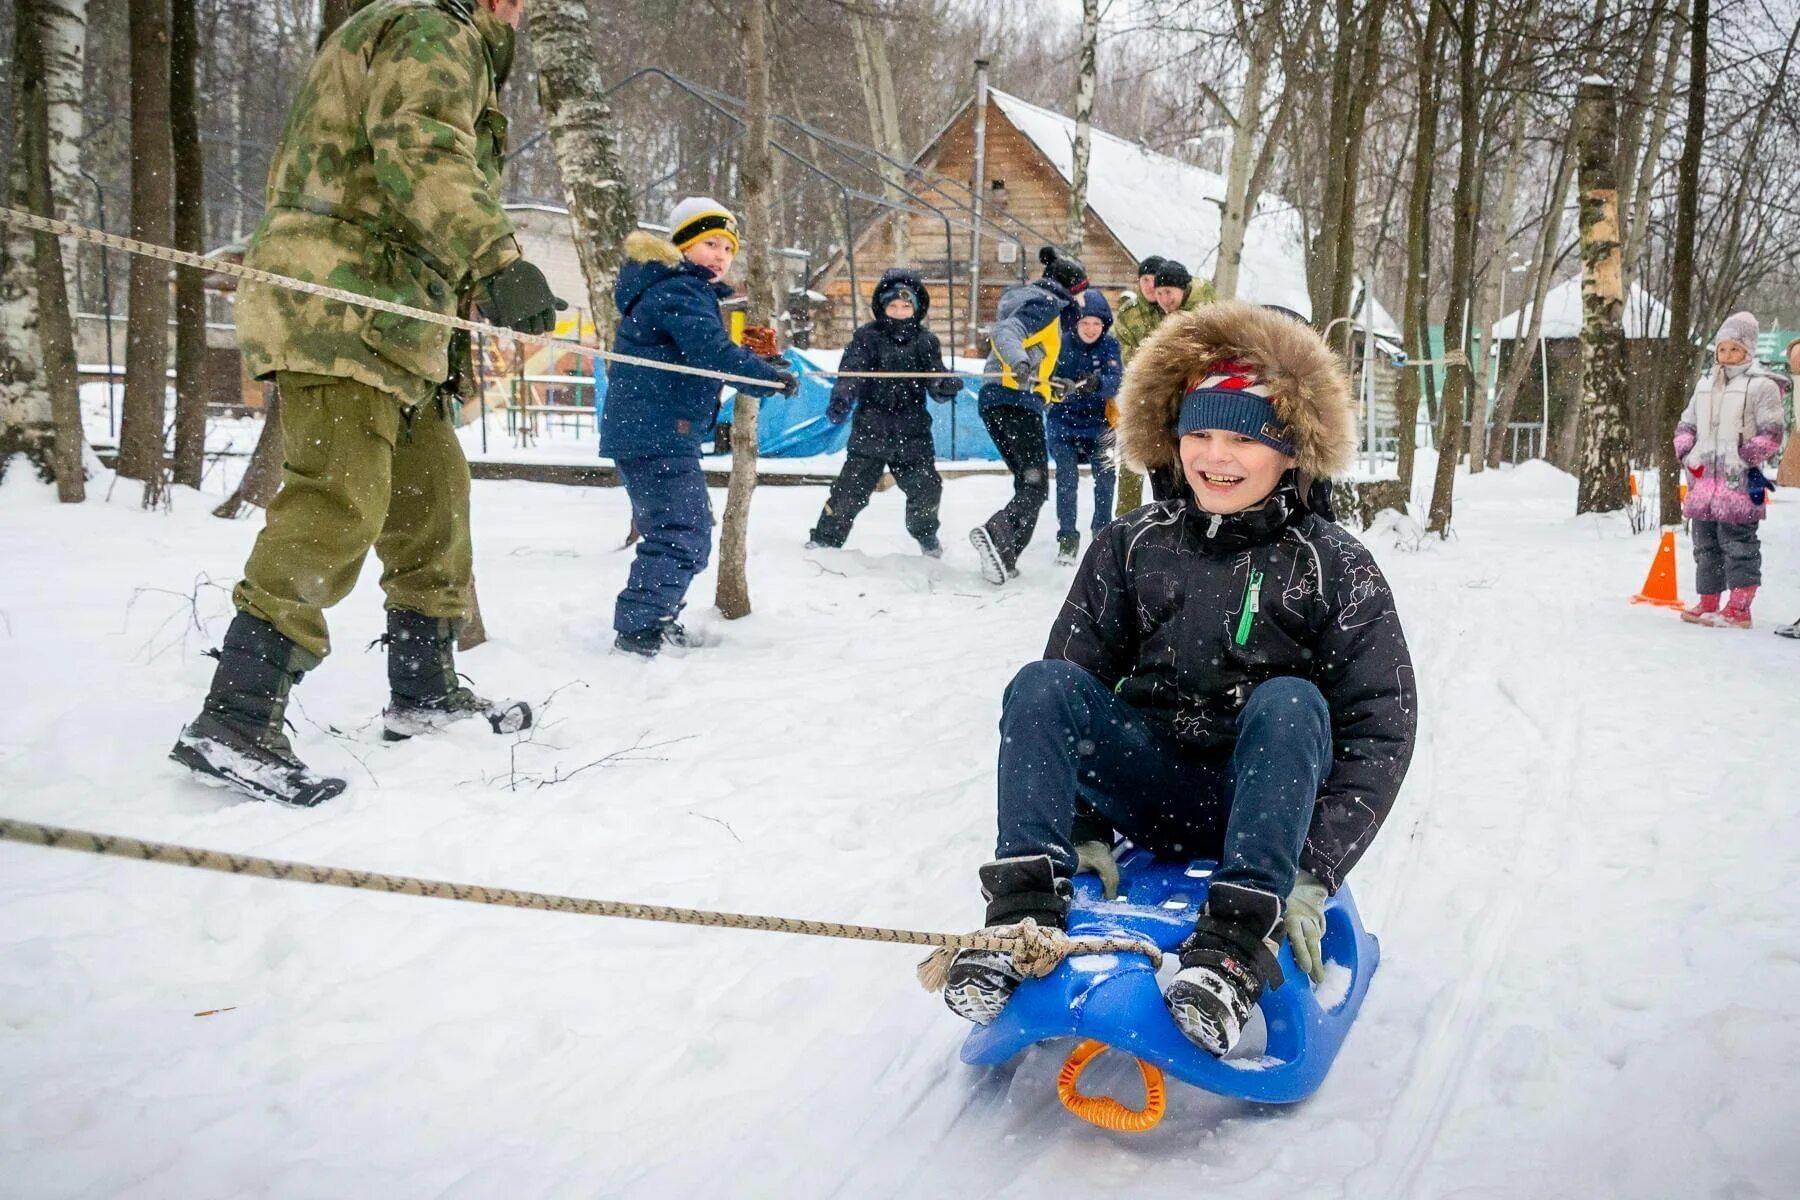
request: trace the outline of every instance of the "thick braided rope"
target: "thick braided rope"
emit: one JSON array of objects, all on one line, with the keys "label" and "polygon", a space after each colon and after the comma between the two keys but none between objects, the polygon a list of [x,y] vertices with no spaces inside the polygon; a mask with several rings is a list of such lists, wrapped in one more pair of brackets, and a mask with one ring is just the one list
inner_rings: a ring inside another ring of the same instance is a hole
[{"label": "thick braided rope", "polygon": [[[244,279],[485,336],[511,339],[613,362],[733,383],[767,387],[768,380],[614,352],[551,336],[532,334],[486,323],[472,321],[350,291],[106,232],[0,205],[0,222],[171,263]],[[964,378],[952,373],[920,372],[842,372],[808,367],[802,373],[820,376],[851,378]]]},{"label": "thick braided rope", "polygon": [[[1017,938],[974,934],[958,935],[567,896],[331,867],[211,850],[0,818],[0,840],[243,876],[571,914],[938,947],[943,968],[957,949],[981,949],[1010,952],[1025,973],[1041,977],[1069,954],[1143,952],[1159,964],[1160,951],[1138,939],[1111,937],[1069,938],[1059,930],[1023,925]],[[936,954],[920,967],[922,983],[929,967],[935,974],[941,962]]]}]

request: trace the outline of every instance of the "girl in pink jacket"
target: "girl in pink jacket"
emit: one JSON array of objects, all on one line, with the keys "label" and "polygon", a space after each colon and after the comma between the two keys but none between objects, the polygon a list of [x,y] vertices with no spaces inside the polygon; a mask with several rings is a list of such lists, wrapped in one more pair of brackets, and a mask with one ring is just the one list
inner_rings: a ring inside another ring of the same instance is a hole
[{"label": "girl in pink jacket", "polygon": [[1757,524],[1763,519],[1768,484],[1759,467],[1781,446],[1783,412],[1779,388],[1773,379],[1756,371],[1753,358],[1759,327],[1753,314],[1741,312],[1728,316],[1716,337],[1715,367],[1699,381],[1677,427],[1673,447],[1689,474],[1690,488],[1682,510],[1691,523],[1699,601],[1681,613],[1686,622],[1742,628],[1751,627],[1751,606],[1761,581],[1761,550]]}]

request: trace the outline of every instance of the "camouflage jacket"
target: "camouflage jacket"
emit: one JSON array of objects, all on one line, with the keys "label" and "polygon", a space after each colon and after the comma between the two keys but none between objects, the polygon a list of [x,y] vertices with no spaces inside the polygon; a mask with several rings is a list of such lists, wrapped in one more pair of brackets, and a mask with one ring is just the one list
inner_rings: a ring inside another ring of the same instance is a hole
[{"label": "camouflage jacket", "polygon": [[[292,106],[269,172],[265,213],[249,243],[245,264],[451,315],[475,282],[517,259],[521,253],[499,198],[506,123],[498,107],[498,79],[510,54],[512,30],[471,0],[374,0],[342,24],[321,48]],[[351,378],[393,394],[408,405],[425,399],[448,375],[452,329],[264,285],[245,284],[236,305],[237,333],[247,369],[261,379],[279,370]]]},{"label": "camouflage jacket", "polygon": [[[1145,299],[1134,290],[1122,299],[1117,309],[1112,333],[1119,343],[1124,359],[1128,363],[1138,347],[1162,322],[1164,315],[1156,303]],[[1190,286],[1187,297],[1178,311],[1191,311],[1203,304],[1212,302],[1214,294],[1210,280],[1198,280]]]}]

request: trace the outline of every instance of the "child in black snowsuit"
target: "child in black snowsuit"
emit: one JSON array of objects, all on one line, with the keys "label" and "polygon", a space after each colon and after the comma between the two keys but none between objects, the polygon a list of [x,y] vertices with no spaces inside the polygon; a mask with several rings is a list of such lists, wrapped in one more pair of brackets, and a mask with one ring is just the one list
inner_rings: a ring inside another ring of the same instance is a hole
[{"label": "child in black snowsuit", "polygon": [[810,535],[808,546],[841,547],[885,471],[890,471],[906,496],[906,527],[926,556],[939,557],[942,552],[938,537],[942,481],[936,469],[931,420],[926,408],[927,394],[942,402],[959,394],[963,381],[946,370],[937,337],[924,325],[930,298],[918,273],[906,268],[891,268],[882,275],[873,295],[875,319],[858,328],[840,361],[840,370],[938,374],[939,379],[839,379],[832,392],[826,416],[836,425],[855,415],[845,463]]},{"label": "child in black snowsuit", "polygon": [[[1118,436],[1125,460],[1140,468],[1173,467],[1184,493],[1135,510],[1107,525],[1088,550],[1040,660],[1020,669],[1004,695],[998,770],[998,836],[994,861],[979,868],[989,927],[1065,924],[1076,870],[1111,871],[1114,830],[1158,854],[1215,860],[1203,907],[1164,995],[1172,1017],[1189,1040],[1221,1057],[1234,1046],[1265,987],[1280,986],[1277,946],[1285,934],[1298,969],[1321,981],[1325,901],[1373,841],[1407,771],[1415,737],[1414,675],[1392,595],[1368,550],[1331,520],[1325,479],[1351,464],[1356,445],[1353,403],[1343,367],[1318,333],[1279,314],[1234,301],[1171,315],[1132,360],[1120,394]],[[962,950],[950,966],[945,999],[958,1015],[991,1023],[1022,980],[1007,952]]]}]

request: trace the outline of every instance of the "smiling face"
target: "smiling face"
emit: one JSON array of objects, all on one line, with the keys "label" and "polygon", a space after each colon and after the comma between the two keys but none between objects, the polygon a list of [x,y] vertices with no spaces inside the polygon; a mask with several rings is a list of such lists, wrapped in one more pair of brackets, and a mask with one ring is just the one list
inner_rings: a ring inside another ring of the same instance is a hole
[{"label": "smiling face", "polygon": [[689,246],[683,251],[689,260],[710,271],[715,280],[722,279],[729,269],[735,257],[735,251],[731,240],[725,236],[715,233]]},{"label": "smiling face", "polygon": [[885,304],[883,311],[885,316],[891,320],[902,321],[911,319],[914,315],[915,310],[911,302],[903,297],[898,297]]},{"label": "smiling face", "polygon": [[1104,324],[1100,317],[1094,316],[1084,316],[1077,321],[1077,332],[1083,343],[1091,344],[1097,341],[1104,331]]},{"label": "smiling face", "polygon": [[1158,286],[1153,289],[1153,298],[1165,314],[1171,314],[1180,308],[1185,299],[1185,289],[1171,286]]},{"label": "smiling face", "polygon": [[1252,437],[1225,430],[1197,430],[1180,438],[1179,453],[1186,480],[1200,507],[1211,514],[1235,514],[1263,502],[1274,490],[1285,472],[1295,465],[1295,459]]}]

